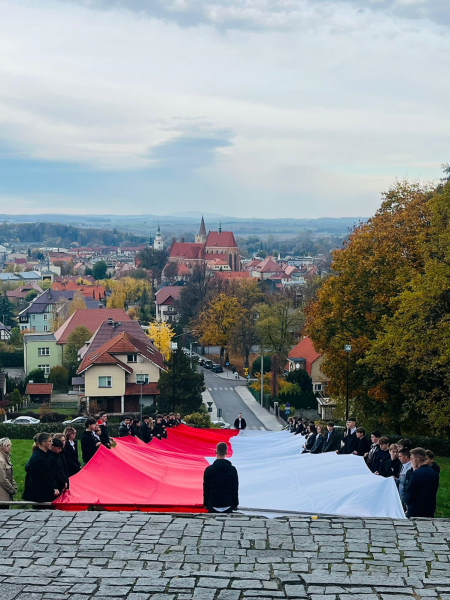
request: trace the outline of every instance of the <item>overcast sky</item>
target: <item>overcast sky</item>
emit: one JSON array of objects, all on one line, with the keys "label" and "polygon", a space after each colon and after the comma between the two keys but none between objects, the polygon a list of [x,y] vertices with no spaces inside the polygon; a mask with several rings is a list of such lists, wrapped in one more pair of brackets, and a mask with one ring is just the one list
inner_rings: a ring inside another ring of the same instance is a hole
[{"label": "overcast sky", "polygon": [[0,213],[39,213],[43,212],[165,214],[194,210],[246,217],[370,216],[380,204],[380,193],[400,178],[437,179],[441,163],[450,161],[450,53],[448,0],[164,0],[0,0]]}]

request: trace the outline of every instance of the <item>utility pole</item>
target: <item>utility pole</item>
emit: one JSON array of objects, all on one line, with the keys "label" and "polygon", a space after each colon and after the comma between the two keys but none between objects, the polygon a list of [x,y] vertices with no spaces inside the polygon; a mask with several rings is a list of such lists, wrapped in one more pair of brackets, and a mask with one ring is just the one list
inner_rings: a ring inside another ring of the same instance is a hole
[{"label": "utility pole", "polygon": [[348,421],[349,417],[349,357],[351,350],[351,345],[345,345],[344,347],[347,357],[346,381],[346,421]]},{"label": "utility pole", "polygon": [[172,342],[171,344],[172,356],[172,412],[175,412],[175,361],[176,353],[178,346],[177,342]]},{"label": "utility pole", "polygon": [[264,404],[264,366],[263,364],[264,354],[261,354],[261,394],[260,398],[261,406],[265,405]]}]

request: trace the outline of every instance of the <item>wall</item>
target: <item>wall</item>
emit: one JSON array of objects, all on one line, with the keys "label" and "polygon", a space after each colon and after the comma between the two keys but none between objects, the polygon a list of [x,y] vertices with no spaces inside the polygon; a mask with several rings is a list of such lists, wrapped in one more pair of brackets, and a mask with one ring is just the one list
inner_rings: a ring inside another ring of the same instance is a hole
[{"label": "wall", "polygon": [[[91,367],[84,373],[85,381],[85,395],[91,397],[122,396],[125,392],[125,373],[121,367],[110,365],[100,365]],[[98,376],[112,376],[112,388],[98,388]]]},{"label": "wall", "polygon": [[[49,365],[50,369],[55,366],[62,365],[62,351],[61,346],[58,345],[55,340],[42,341],[28,341],[26,336],[24,336],[24,364],[26,376],[31,371],[38,368],[39,365]],[[50,347],[50,356],[38,356],[38,348],[42,347]],[[49,336],[53,337],[51,333]]]}]

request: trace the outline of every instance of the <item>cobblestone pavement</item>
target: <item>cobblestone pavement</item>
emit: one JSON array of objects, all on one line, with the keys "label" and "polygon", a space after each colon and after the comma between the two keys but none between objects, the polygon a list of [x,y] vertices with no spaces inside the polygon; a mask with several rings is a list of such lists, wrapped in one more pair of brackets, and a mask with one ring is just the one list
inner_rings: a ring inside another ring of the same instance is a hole
[{"label": "cobblestone pavement", "polygon": [[397,521],[376,519],[324,519],[296,518],[269,520],[257,517],[153,514],[143,513],[23,511],[0,511],[0,600],[125,600],[261,600],[265,599],[360,600],[410,600],[424,598],[450,600],[450,571],[449,556],[450,520]]}]

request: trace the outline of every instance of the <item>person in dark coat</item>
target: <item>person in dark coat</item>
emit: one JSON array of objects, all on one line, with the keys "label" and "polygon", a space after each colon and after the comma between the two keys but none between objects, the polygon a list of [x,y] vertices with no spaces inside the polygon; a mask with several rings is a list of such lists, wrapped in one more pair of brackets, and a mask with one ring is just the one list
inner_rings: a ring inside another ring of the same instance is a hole
[{"label": "person in dark coat", "polygon": [[135,419],[134,419],[130,427],[130,432],[133,437],[141,438],[140,437],[140,426],[141,424],[139,420]]},{"label": "person in dark coat", "polygon": [[314,444],[310,451],[311,454],[318,454],[322,453],[326,438],[326,431],[323,425],[319,424],[316,427],[317,434],[315,439]]},{"label": "person in dark coat", "polygon": [[107,418],[107,413],[101,413],[98,422],[100,432],[99,437],[102,444],[109,449],[111,448],[111,441],[109,436]]},{"label": "person in dark coat", "polygon": [[236,510],[239,504],[238,493],[238,474],[236,468],[225,458],[227,454],[227,445],[223,442],[219,442],[216,447],[216,460],[204,470],[203,489],[203,502],[209,513],[230,513]]},{"label": "person in dark coat", "polygon": [[154,437],[156,437],[160,440],[163,438],[167,437],[166,430],[162,423],[162,417],[157,417],[155,425],[154,423],[153,433]]},{"label": "person in dark coat", "polygon": [[60,493],[53,479],[52,471],[49,459],[48,452],[52,443],[51,435],[43,432],[36,436],[36,443],[37,445],[25,467],[26,474],[24,491],[22,496],[23,500],[37,502],[52,502]]},{"label": "person in dark coat", "polygon": [[48,458],[51,466],[53,478],[56,486],[60,493],[69,488],[69,478],[65,461],[63,454],[63,450],[64,444],[60,438],[53,437],[51,446],[48,452]]},{"label": "person in dark coat", "polygon": [[356,429],[357,444],[356,448],[353,452],[354,455],[360,456],[364,457],[369,452],[371,445],[370,441],[365,437],[365,429],[361,427]]},{"label": "person in dark coat", "polygon": [[310,453],[314,445],[317,435],[317,431],[315,425],[310,424],[308,427],[309,435],[308,433],[307,439],[304,445],[304,449],[302,453]]},{"label": "person in dark coat", "polygon": [[365,460],[368,467],[373,473],[373,461],[376,453],[379,449],[379,441],[381,438],[381,433],[378,429],[371,432],[371,445],[370,449],[366,455],[364,455]]},{"label": "person in dark coat", "polygon": [[379,447],[374,455],[372,460],[371,467],[372,472],[379,475],[382,467],[382,463],[386,460],[390,458],[389,451],[389,439],[386,437],[381,437],[379,440]]},{"label": "person in dark coat", "polygon": [[88,418],[85,423],[86,430],[83,433],[80,441],[83,461],[85,465],[88,463],[95,454],[100,446],[102,445],[99,439],[95,434],[95,431],[97,427],[97,423],[95,419],[91,418]]},{"label": "person in dark coat", "polygon": [[334,422],[327,422],[327,431],[325,441],[322,452],[332,452],[340,449],[341,445],[341,438],[334,428]]},{"label": "person in dark coat", "polygon": [[340,454],[353,454],[357,447],[358,443],[358,439],[356,435],[356,420],[352,417],[348,419],[346,425],[347,429],[346,434],[344,438],[344,445],[336,451]]},{"label": "person in dark coat", "polygon": [[234,424],[234,428],[240,430],[245,430],[246,428],[246,420],[242,417],[242,413],[239,413],[237,418],[235,420]]},{"label": "person in dark coat", "polygon": [[438,478],[440,475],[440,467],[434,460],[435,455],[433,451],[429,450],[426,450],[427,462],[428,466],[435,471],[438,475]]},{"label": "person in dark coat", "polygon": [[73,476],[80,471],[81,467],[79,460],[78,453],[78,446],[77,442],[76,437],[77,432],[75,428],[71,427],[67,427],[64,432],[66,439],[63,450],[63,454],[65,458],[68,473],[69,477]]},{"label": "person in dark coat", "polygon": [[118,436],[120,437],[124,437],[128,435],[130,435],[131,423],[131,419],[127,417],[120,424],[118,431]]},{"label": "person in dark coat", "polygon": [[152,432],[149,425],[149,416],[144,414],[142,422],[140,426],[140,436],[141,440],[145,443],[149,443],[151,441],[152,437]]},{"label": "person in dark coat", "polygon": [[439,483],[438,474],[426,463],[427,457],[424,448],[415,448],[410,452],[413,471],[405,496],[405,502],[407,506],[407,511],[406,515],[408,518],[417,517],[433,518],[436,510],[436,499]]},{"label": "person in dark coat", "polygon": [[399,459],[398,450],[397,444],[391,444],[389,451],[390,458],[385,460],[381,464],[380,475],[384,477],[389,477],[393,476],[397,479],[399,475],[401,468],[402,464]]}]

